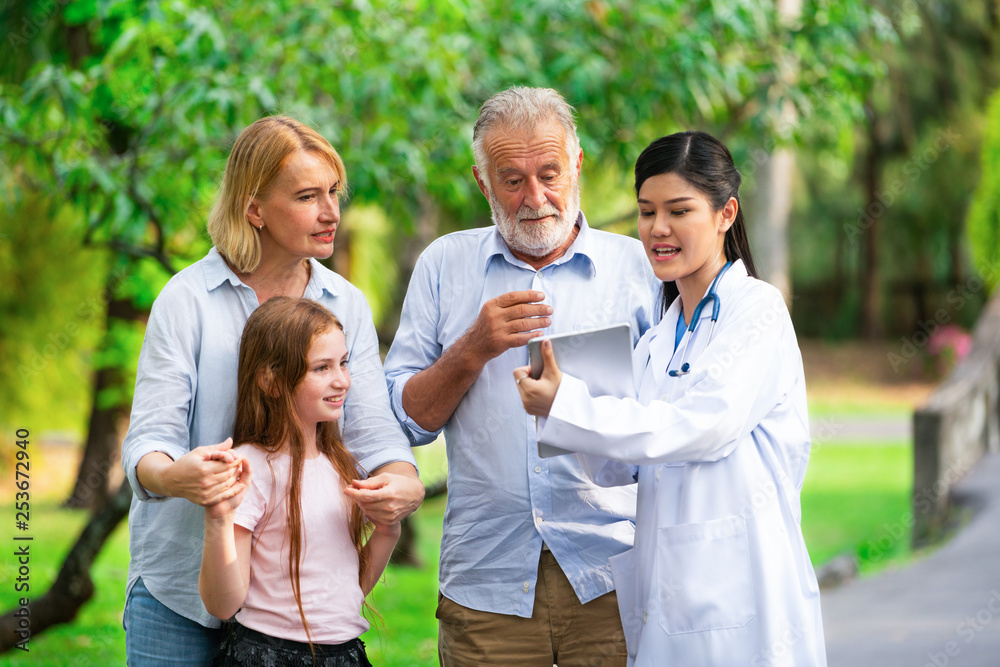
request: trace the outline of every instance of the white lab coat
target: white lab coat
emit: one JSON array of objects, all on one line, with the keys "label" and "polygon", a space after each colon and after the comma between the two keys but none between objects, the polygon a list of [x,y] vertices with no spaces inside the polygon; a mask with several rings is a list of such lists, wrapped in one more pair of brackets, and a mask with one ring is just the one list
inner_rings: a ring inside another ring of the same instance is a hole
[{"label": "white lab coat", "polygon": [[583,381],[564,374],[548,419],[539,420],[539,439],[582,454],[598,484],[625,484],[639,476],[635,548],[611,559],[631,666],[708,667],[809,667],[826,665],[818,586],[800,530],[800,494],[810,449],[806,397],[801,357],[790,318],[779,292],[767,283],[748,277],[742,262],[738,260],[718,283],[721,313],[709,343],[711,307],[706,307],[690,342],[691,373],[671,378],[667,371],[680,367],[685,341],[673,347],[680,300],[674,302],[659,325],[642,336],[632,356],[639,400],[590,396]]}]

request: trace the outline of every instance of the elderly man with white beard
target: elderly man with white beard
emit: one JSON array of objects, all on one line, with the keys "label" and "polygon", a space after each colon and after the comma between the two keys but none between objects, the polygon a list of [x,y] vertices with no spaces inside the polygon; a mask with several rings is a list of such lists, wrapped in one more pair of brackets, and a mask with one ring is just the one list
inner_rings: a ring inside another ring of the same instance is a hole
[{"label": "elderly man with white beard", "polygon": [[583,160],[572,109],[555,90],[513,87],[484,102],[473,132],[474,175],[491,208],[494,226],[451,233],[432,243],[420,256],[409,284],[398,331],[385,363],[392,407],[414,446],[430,443],[444,430],[448,461],[448,498],[441,549],[439,605],[439,658],[444,666],[626,665],[626,650],[608,558],[633,546],[636,486],[603,488],[590,478],[574,456],[539,458],[534,419],[525,413],[512,378],[513,368],[527,364],[527,340],[545,333],[562,333],[629,321],[634,342],[653,324],[655,295],[659,286],[638,240],[589,228],[580,206],[579,177]]}]

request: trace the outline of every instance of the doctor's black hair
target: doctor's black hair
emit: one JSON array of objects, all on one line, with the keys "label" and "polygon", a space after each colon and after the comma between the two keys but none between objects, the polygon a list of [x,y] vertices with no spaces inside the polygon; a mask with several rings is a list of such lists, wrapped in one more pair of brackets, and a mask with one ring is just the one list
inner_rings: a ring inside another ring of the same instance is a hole
[{"label": "doctor's black hair", "polygon": [[[638,158],[635,167],[635,189],[637,197],[643,183],[652,176],[670,173],[677,174],[704,194],[717,212],[733,197],[737,200],[738,208],[735,221],[724,236],[724,251],[728,261],[742,259],[748,274],[754,278],[758,277],[751,253],[743,216],[743,209],[739,199],[740,174],[736,168],[731,154],[724,144],[710,134],[700,131],[686,131],[659,138],[646,147]],[[664,282],[661,303],[661,316],[679,294],[675,282]]]}]

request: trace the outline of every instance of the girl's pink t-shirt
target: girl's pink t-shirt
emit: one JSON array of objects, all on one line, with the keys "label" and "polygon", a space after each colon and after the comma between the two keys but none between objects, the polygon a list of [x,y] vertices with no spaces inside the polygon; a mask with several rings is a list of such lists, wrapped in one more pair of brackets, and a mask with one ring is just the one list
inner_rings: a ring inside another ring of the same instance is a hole
[{"label": "girl's pink t-shirt", "polygon": [[[360,615],[364,597],[359,582],[359,561],[349,533],[346,498],[339,475],[325,455],[303,461],[301,500],[303,548],[300,566],[301,599],[313,643],[332,644],[342,643],[358,637],[369,629],[369,622]],[[291,457],[283,454],[273,455],[269,463],[266,452],[245,444],[235,450],[249,461],[252,471],[251,487],[235,514],[234,522],[252,532],[251,571],[247,599],[235,618],[244,626],[269,635],[306,643],[307,638],[294,597],[288,564],[289,540],[287,533],[287,514]]]}]

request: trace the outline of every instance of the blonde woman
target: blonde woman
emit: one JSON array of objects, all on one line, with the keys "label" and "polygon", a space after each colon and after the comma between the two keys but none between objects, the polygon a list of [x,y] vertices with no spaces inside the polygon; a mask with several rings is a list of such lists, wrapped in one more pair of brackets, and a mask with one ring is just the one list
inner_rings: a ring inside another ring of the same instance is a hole
[{"label": "blonde woman", "polygon": [[393,524],[416,509],[424,494],[407,441],[390,409],[370,310],[360,290],[315,260],[330,257],[340,217],[340,199],[346,187],[346,172],[340,156],[317,131],[288,117],[276,116],[261,119],[244,130],[234,144],[207,227],[214,246],[207,256],[173,277],[154,302],[140,356],[129,432],[123,444],[122,463],[135,494],[130,513],[130,562],[124,620],[128,665],[208,665],[219,648],[221,623],[204,609],[197,586],[203,544],[204,508],[238,494],[241,459],[230,452],[236,409],[238,343],[247,319],[258,306],[274,296],[303,297],[322,303],[344,324],[353,387],[342,417],[343,436],[361,469],[376,473],[345,490],[377,524]]}]

